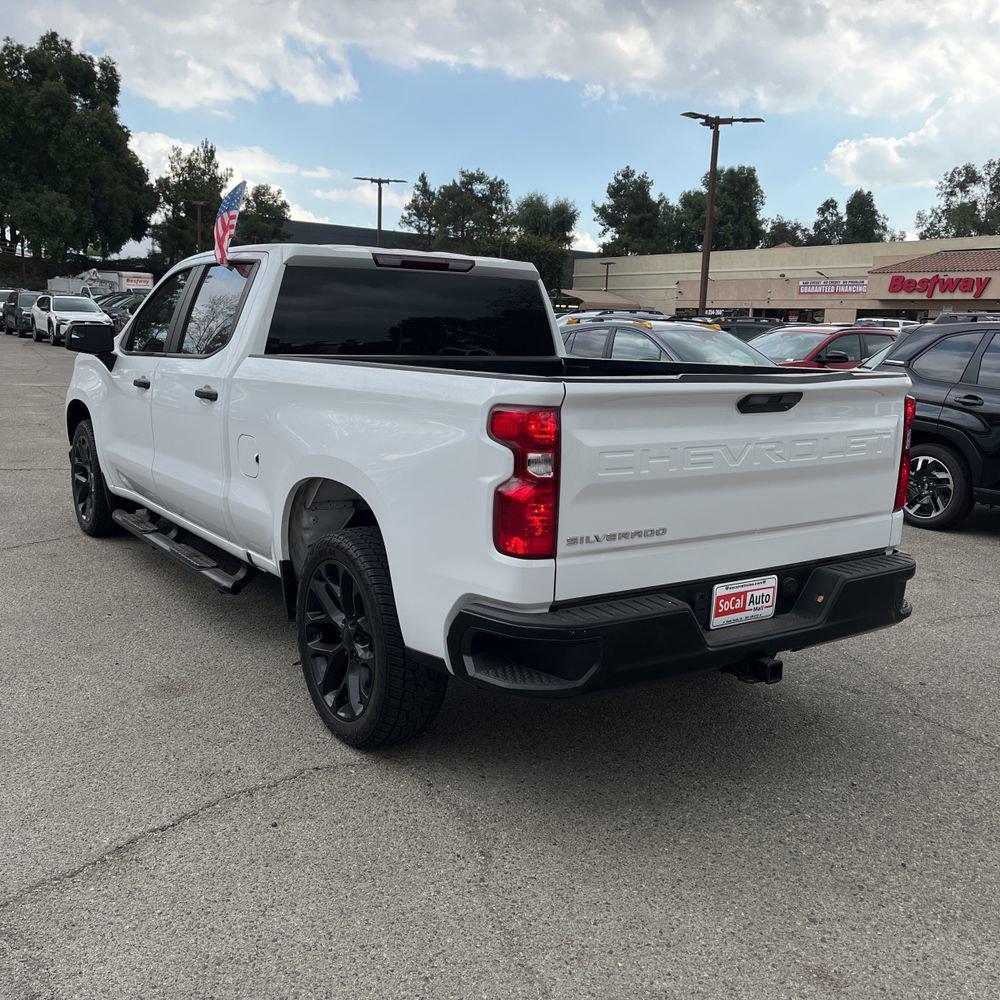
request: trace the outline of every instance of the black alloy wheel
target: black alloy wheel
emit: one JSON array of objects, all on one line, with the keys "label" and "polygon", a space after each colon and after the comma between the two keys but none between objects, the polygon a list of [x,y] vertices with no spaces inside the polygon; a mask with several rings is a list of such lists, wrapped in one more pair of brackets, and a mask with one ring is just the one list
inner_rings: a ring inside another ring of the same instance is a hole
[{"label": "black alloy wheel", "polygon": [[296,616],[300,659],[308,693],[322,721],[341,741],[358,748],[372,749],[405,740],[426,729],[444,702],[448,672],[407,654],[396,609],[386,553],[380,532],[373,526],[357,526],[326,535],[309,544],[297,580]]},{"label": "black alloy wheel", "polygon": [[93,519],[96,501],[95,484],[97,471],[95,457],[90,438],[85,434],[78,434],[74,438],[71,453],[72,494],[75,509],[81,524],[90,523]]},{"label": "black alloy wheel", "polygon": [[337,559],[328,559],[316,565],[309,581],[305,607],[305,639],[312,676],[318,692],[329,709],[336,717],[346,722],[357,722],[368,708],[373,690],[375,662],[371,625],[362,590],[350,569]]},{"label": "black alloy wheel", "polygon": [[908,524],[934,530],[946,529],[955,526],[968,515],[974,504],[971,476],[963,459],[949,447],[935,443],[921,443],[913,446],[911,453],[910,474],[903,516]]}]

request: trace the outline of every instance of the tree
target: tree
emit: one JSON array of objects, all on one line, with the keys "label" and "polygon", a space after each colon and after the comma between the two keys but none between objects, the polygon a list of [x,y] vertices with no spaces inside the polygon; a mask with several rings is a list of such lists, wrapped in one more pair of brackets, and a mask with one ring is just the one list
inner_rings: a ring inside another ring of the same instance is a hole
[{"label": "tree", "polygon": [[880,242],[896,238],[896,234],[889,228],[886,216],[878,212],[872,192],[858,188],[848,199],[845,206],[843,235],[842,242],[848,244],[857,243]]},{"label": "tree", "polygon": [[[713,229],[713,249],[724,250],[757,248],[764,237],[764,224],[760,214],[765,200],[755,167],[741,165],[719,169],[716,196],[715,219]],[[701,182],[707,193],[708,179],[707,173]]]},{"label": "tree", "polygon": [[790,220],[779,215],[765,222],[765,232],[761,247],[774,247],[783,244],[788,244],[794,246],[808,246],[812,238],[812,233],[806,226],[796,220]]},{"label": "tree", "polygon": [[[746,166],[721,168],[717,173],[716,200],[713,227],[713,249],[719,250],[755,248],[759,245],[764,235],[764,223],[760,215],[764,202],[764,194],[754,167]],[[701,188],[691,189],[682,192],[675,207],[666,199],[661,197],[661,242],[666,249],[678,252],[693,252],[702,249],[707,207],[708,174],[703,175]]]},{"label": "tree", "polygon": [[580,214],[572,202],[558,198],[551,201],[542,193],[534,192],[522,197],[517,203],[513,215],[513,222],[517,232],[510,254],[516,259],[531,261],[535,265],[546,288],[553,289],[562,286],[573,232]]},{"label": "tree", "polygon": [[522,197],[516,204],[513,217],[514,225],[523,233],[552,240],[567,247],[572,243],[572,235],[579,218],[579,211],[574,204],[566,199],[557,198],[550,202],[546,196],[536,191]]},{"label": "tree", "polygon": [[831,197],[822,202],[817,209],[817,217],[812,228],[812,237],[810,241],[812,245],[833,245],[842,242],[844,235],[844,219],[840,211],[837,200]]},{"label": "tree", "polygon": [[954,167],[946,173],[936,187],[939,204],[929,211],[917,212],[916,225],[921,238],[938,238],[996,234],[1000,229],[1000,159],[989,159],[981,169],[971,162]]},{"label": "tree", "polygon": [[437,232],[436,205],[436,194],[428,179],[426,172],[422,171],[418,177],[409,200],[403,210],[400,220],[402,226],[419,234],[424,240],[426,250],[430,250]]},{"label": "tree", "polygon": [[458,178],[438,188],[434,195],[434,214],[436,233],[433,242],[434,247],[462,253],[493,255],[502,255],[511,238],[512,213],[509,187],[504,179],[489,176],[484,171],[461,169]]},{"label": "tree", "polygon": [[113,61],[76,52],[70,42],[49,31],[34,46],[26,47],[7,39],[0,48],[0,142],[8,154],[0,159],[0,249],[11,251],[24,237],[36,254],[60,257],[70,250],[85,251],[93,247],[104,256],[118,250],[128,240],[144,237],[156,200],[146,170],[128,146],[129,132],[118,119],[119,75]]},{"label": "tree", "polygon": [[627,165],[615,173],[606,190],[606,199],[602,204],[593,203],[593,211],[601,225],[602,253],[611,256],[662,252],[665,248],[663,244],[663,230],[661,222],[661,203],[652,196],[652,182],[647,173],[637,174],[633,167]]},{"label": "tree", "polygon": [[[166,173],[156,181],[155,187],[159,200],[160,220],[152,226],[152,235],[158,246],[157,263],[167,266],[197,251],[211,246],[212,221],[223,196],[223,191],[232,178],[232,171],[221,167],[218,161],[215,146],[206,139],[186,154],[180,147],[173,147],[170,153]],[[197,228],[197,203],[202,202],[202,230],[200,235]]]},{"label": "tree", "polygon": [[235,235],[242,244],[279,242],[289,238],[283,226],[289,217],[290,207],[281,190],[265,184],[258,184],[253,186],[246,197],[238,219]]}]

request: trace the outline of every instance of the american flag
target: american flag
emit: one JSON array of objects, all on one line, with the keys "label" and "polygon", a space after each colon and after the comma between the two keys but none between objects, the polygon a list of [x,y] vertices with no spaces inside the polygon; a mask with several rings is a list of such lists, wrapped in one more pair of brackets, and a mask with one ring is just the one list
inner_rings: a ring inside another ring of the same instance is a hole
[{"label": "american flag", "polygon": [[230,242],[236,227],[238,216],[245,193],[246,185],[245,181],[239,184],[228,194],[223,199],[215,220],[214,229],[215,256],[217,261],[221,265],[225,265]]}]

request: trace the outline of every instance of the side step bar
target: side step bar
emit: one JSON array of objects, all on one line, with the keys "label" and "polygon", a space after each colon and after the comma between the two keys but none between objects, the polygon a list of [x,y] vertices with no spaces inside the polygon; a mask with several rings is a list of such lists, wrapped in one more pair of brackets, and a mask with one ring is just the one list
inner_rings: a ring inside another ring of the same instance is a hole
[{"label": "side step bar", "polygon": [[234,573],[227,572],[213,557],[179,540],[183,533],[181,529],[163,519],[153,520],[147,510],[139,509],[134,513],[121,509],[117,509],[112,512],[113,519],[124,528],[154,548],[165,553],[186,568],[201,575],[221,592],[232,595],[240,593],[257,574],[256,567],[228,556],[233,563],[238,562],[239,566]]}]

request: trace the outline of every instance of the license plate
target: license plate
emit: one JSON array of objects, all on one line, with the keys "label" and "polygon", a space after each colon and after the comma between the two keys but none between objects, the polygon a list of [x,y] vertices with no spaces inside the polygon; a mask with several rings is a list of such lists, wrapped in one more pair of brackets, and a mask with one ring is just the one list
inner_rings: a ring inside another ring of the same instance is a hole
[{"label": "license plate", "polygon": [[771,575],[714,585],[709,628],[715,629],[748,622],[770,618],[774,615],[776,602],[777,575]]}]

